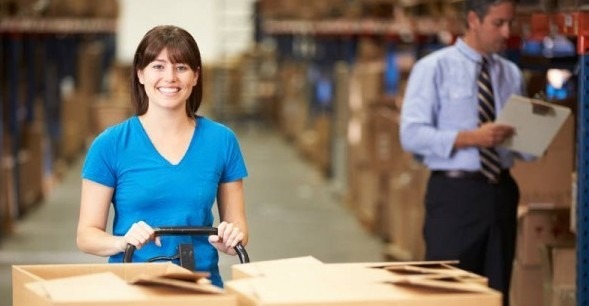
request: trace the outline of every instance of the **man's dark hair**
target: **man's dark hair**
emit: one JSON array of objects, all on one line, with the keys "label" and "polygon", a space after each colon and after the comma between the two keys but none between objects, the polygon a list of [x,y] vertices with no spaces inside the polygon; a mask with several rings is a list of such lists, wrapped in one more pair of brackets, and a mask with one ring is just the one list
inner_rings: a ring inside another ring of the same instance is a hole
[{"label": "man's dark hair", "polygon": [[514,4],[518,4],[518,0],[464,0],[464,9],[465,23],[466,21],[466,17],[470,11],[475,12],[478,17],[482,19],[487,15],[490,6],[497,5],[506,2],[510,2]]}]

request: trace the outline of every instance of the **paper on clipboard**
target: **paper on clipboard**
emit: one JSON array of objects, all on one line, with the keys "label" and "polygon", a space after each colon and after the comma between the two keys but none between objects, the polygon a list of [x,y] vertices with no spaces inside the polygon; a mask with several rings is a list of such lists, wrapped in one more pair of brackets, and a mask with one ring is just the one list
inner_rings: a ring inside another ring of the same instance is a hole
[{"label": "paper on clipboard", "polygon": [[514,151],[531,154],[535,156],[542,156],[565,121],[569,117],[571,112],[569,108],[552,104],[542,101],[516,95],[512,95],[502,109],[495,122],[513,126],[515,129],[515,135],[505,140],[500,146]]}]

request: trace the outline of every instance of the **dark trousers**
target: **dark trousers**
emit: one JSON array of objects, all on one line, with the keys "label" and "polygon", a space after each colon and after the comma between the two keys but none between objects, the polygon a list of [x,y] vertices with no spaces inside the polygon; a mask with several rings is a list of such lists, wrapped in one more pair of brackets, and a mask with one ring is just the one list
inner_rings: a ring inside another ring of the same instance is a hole
[{"label": "dark trousers", "polygon": [[509,290],[514,256],[517,225],[517,207],[519,199],[519,188],[507,170],[501,176],[499,183],[493,184],[479,178],[452,178],[441,175],[432,174],[429,179],[425,199],[426,213],[424,227],[424,237],[426,245],[426,260],[459,260],[458,268],[482,275],[488,278],[490,287],[503,293],[503,305],[509,305]]}]

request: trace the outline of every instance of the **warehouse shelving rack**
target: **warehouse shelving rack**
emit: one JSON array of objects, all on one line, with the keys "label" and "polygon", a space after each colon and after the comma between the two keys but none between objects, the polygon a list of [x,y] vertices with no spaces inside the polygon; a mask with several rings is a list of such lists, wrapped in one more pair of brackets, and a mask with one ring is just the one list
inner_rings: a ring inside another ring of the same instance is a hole
[{"label": "warehouse shelving rack", "polygon": [[[577,44],[578,62],[578,73],[577,156],[577,177],[576,214],[577,242],[576,246],[577,264],[577,274],[576,293],[577,305],[584,306],[589,306],[589,131],[589,11],[563,11],[555,13],[538,12],[526,15],[531,18],[521,20],[531,35],[545,35],[551,30],[550,25],[555,25],[560,34],[575,38]],[[425,42],[429,36],[437,36],[442,31],[453,35],[459,31],[453,27],[457,24],[441,21],[435,22],[422,20],[423,26],[410,27],[405,24],[400,24],[393,21],[371,20],[355,21],[333,20],[312,21],[300,20],[263,20],[262,25],[262,32],[268,35],[273,35],[281,43],[288,45],[288,40],[295,36],[312,35],[356,36],[365,35],[380,35],[385,36],[392,40],[404,39],[409,35],[417,44]],[[519,51],[513,49],[515,45],[521,45],[521,37],[517,37],[508,43],[510,51],[514,51],[511,56],[520,57]],[[517,62],[517,58],[511,58]]]},{"label": "warehouse shelving rack", "polygon": [[[25,127],[35,120],[35,103],[43,104],[43,116],[44,128],[52,145],[59,143],[61,130],[60,113],[59,79],[65,75],[76,75],[76,53],[80,37],[87,35],[114,35],[116,28],[116,20],[107,18],[8,17],[0,19],[0,36],[3,64],[1,65],[2,75],[7,77],[2,82],[6,89],[6,95],[0,98],[4,99],[0,112],[5,110],[5,114],[0,113],[0,129],[5,129],[9,143],[9,147],[0,148],[8,157],[5,161],[12,163],[12,177],[13,181],[11,194],[15,195],[10,210],[13,215],[8,217],[14,220],[21,216],[19,192],[21,182],[18,159],[23,140],[23,132]],[[45,152],[50,155],[44,157],[46,171],[52,171],[52,160],[56,150],[53,146]],[[0,137],[5,135],[1,132]],[[0,146],[5,144],[1,141]]]},{"label": "warehouse shelving rack", "polygon": [[553,30],[576,41],[577,49],[578,80],[577,125],[577,170],[576,219],[576,233],[577,237],[576,244],[576,300],[578,306],[589,306],[589,184],[589,60],[589,11],[577,10],[551,12],[539,11],[531,13],[529,20],[531,31],[530,35],[539,38],[549,34]]}]

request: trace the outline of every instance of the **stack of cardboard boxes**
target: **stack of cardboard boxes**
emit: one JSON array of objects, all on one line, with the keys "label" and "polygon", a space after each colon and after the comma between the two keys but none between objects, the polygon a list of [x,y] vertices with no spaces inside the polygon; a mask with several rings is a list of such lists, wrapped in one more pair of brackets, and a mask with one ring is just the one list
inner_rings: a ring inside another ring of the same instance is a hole
[{"label": "stack of cardboard boxes", "polygon": [[398,306],[421,305],[427,306],[458,305],[501,306],[501,293],[489,288],[485,278],[454,267],[452,262],[401,262],[339,263],[325,264],[311,256],[233,265],[231,280],[225,282],[225,289],[214,287],[207,281],[204,274],[190,271],[170,263],[94,264],[18,265],[12,268],[13,292],[13,306],[68,305],[162,305],[179,306],[192,305],[251,306],[306,305],[394,305]]},{"label": "stack of cardboard boxes", "polygon": [[[571,230],[571,208],[573,193],[572,189],[575,169],[575,123],[574,116],[570,116],[564,124],[551,143],[544,155],[533,161],[517,162],[512,172],[519,184],[521,196],[518,226],[517,248],[511,287],[513,306],[537,305],[574,305],[569,302],[574,297],[575,277],[575,244],[576,236]],[[542,293],[544,294],[531,294],[532,292]]]}]

